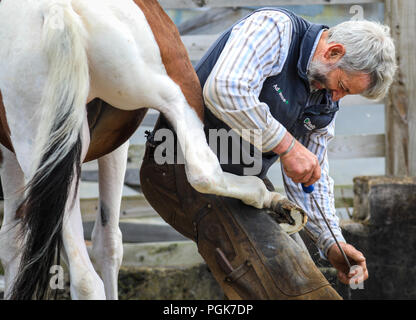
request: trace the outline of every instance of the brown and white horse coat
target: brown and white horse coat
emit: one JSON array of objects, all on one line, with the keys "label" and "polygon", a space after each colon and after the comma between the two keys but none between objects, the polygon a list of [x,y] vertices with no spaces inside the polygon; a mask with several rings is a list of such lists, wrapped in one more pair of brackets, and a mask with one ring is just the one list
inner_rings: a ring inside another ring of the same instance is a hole
[{"label": "brown and white horse coat", "polygon": [[[216,157],[207,144],[203,130],[203,103],[200,85],[175,26],[155,0],[2,0],[0,6],[0,88],[3,100],[0,110],[2,128],[0,134],[5,161],[4,179],[9,186],[6,191],[8,197],[7,222],[16,223],[14,213],[18,207],[22,217],[21,227],[25,236],[22,255],[9,254],[19,249],[17,243],[10,234],[0,251],[6,270],[15,270],[20,263],[20,272],[5,272],[9,282],[9,297],[19,299],[44,298],[48,278],[43,274],[52,263],[51,259],[61,238],[71,274],[71,293],[73,298],[82,299],[116,298],[116,276],[121,260],[121,238],[118,227],[118,213],[127,147],[125,142],[138,126],[145,113],[145,108],[153,108],[164,114],[175,130],[184,156],[187,177],[192,186],[200,192],[232,197],[259,208],[274,208],[282,198],[280,194],[268,191],[261,180],[256,177],[242,177],[223,172]],[[100,196],[102,203],[111,208],[110,230],[104,231],[96,222],[94,249],[102,264],[113,260],[110,268],[103,267],[101,274],[106,280],[106,288],[92,267],[83,239],[78,191],[79,163],[99,158],[103,179],[100,172]],[[94,104],[85,109],[86,104],[97,97],[113,106]],[[104,253],[106,240],[112,242]],[[10,229],[3,225],[2,236]],[[6,245],[11,245],[12,249],[7,251]]]}]

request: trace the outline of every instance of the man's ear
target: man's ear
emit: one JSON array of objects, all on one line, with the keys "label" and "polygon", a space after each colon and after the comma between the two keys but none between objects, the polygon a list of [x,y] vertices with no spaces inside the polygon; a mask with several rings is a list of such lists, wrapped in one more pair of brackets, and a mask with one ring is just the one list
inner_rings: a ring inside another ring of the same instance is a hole
[{"label": "man's ear", "polygon": [[334,63],[338,61],[344,56],[346,51],[344,46],[341,44],[337,43],[333,43],[329,45],[328,44],[327,50],[326,50],[324,55],[325,59],[332,63]]}]

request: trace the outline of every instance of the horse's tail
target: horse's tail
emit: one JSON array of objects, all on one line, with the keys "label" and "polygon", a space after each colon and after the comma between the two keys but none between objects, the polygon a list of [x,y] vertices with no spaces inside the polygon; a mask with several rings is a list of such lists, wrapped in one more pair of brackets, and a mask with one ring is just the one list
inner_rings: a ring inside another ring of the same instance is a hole
[{"label": "horse's tail", "polygon": [[23,249],[20,269],[13,287],[10,298],[22,300],[31,299],[42,299],[46,297],[50,280],[50,269],[62,242],[61,234],[65,209],[70,208],[69,196],[71,192],[71,186],[74,180],[79,181],[81,150],[82,152],[81,133],[89,87],[89,73],[85,42],[86,34],[82,21],[72,8],[69,0],[48,1],[48,7],[44,9],[43,41],[44,51],[48,64],[48,73],[45,87],[39,108],[41,114],[38,133],[35,144],[36,158],[27,187],[25,197],[17,213],[22,219],[22,231]]}]

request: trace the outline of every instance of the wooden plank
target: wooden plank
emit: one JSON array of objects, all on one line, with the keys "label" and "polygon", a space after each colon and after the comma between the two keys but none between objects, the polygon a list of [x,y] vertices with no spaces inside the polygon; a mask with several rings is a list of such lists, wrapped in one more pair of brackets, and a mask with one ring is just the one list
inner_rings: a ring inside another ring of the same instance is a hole
[{"label": "wooden plank", "polygon": [[[336,136],[330,143],[328,149],[328,155],[330,160],[343,159],[372,158],[377,157],[384,157],[386,153],[386,139],[384,134],[370,134],[366,135]],[[144,152],[144,145],[132,144],[129,147],[129,160],[128,167],[130,171],[137,170],[141,165]],[[82,175],[86,181],[98,181],[98,178],[94,179],[94,175],[98,177],[98,175],[96,163],[92,163],[88,166],[83,166],[82,171],[83,171]],[[126,172],[126,185],[135,188],[139,188],[139,179],[133,175],[130,178]],[[92,175],[93,178],[87,178]]]},{"label": "wooden plank", "polygon": [[182,36],[181,38],[188,52],[191,61],[199,61],[208,49],[216,40],[220,35],[190,35],[188,36]]},{"label": "wooden plank", "polygon": [[[184,241],[189,240],[186,238],[168,224],[161,225],[155,224],[148,224],[132,223],[120,221],[119,226],[123,236],[123,243],[144,243],[149,242],[172,241]],[[89,221],[83,223],[84,238],[87,240],[91,240],[92,231],[95,222]]]},{"label": "wooden plank", "polygon": [[343,136],[336,136],[333,141],[329,144],[328,149],[328,153],[329,159],[347,159],[360,158],[385,157],[385,134],[378,134],[376,135],[365,135]]},{"label": "wooden plank", "polygon": [[[328,149],[328,154],[331,159],[343,159],[360,158],[385,157],[385,134],[364,134],[362,135],[336,136],[330,143]],[[143,150],[144,145],[138,145],[132,144],[129,148],[129,154],[136,154],[138,150]],[[135,162],[142,159],[138,156],[134,156]],[[139,153],[142,154],[142,151]]]},{"label": "wooden plank", "polygon": [[186,34],[205,26],[209,24],[216,23],[220,21],[228,21],[232,18],[236,11],[234,8],[215,8],[208,10],[204,14],[200,14],[196,17],[186,20],[177,26],[180,34]]},{"label": "wooden plank", "polygon": [[341,4],[357,4],[374,3],[381,2],[384,0],[158,0],[164,9],[199,8],[208,7],[212,8],[217,7],[232,7],[253,6],[260,7],[271,6],[294,5],[318,5]]},{"label": "wooden plank", "polygon": [[[120,213],[120,219],[129,219],[151,217],[157,217],[158,215],[150,205],[145,198],[144,195],[141,194],[137,196],[123,196],[121,204]],[[81,198],[80,203],[83,221],[93,221],[96,219],[98,206],[98,198],[92,198],[89,199],[85,198]],[[1,213],[2,203],[0,200],[0,211]]]},{"label": "wooden plank", "polygon": [[395,79],[386,102],[386,174],[396,176],[416,176],[416,92],[416,8],[416,2],[409,0],[386,0],[385,10],[386,8],[385,20],[391,27],[392,33],[396,46],[397,59],[399,68]]}]

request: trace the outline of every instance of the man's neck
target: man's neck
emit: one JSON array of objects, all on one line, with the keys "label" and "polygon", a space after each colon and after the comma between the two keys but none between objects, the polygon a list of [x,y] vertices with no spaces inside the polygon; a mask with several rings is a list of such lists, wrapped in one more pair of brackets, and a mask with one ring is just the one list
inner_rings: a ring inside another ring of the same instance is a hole
[{"label": "man's neck", "polygon": [[328,31],[326,30],[324,30],[321,35],[319,41],[317,45],[314,54],[313,52],[312,60],[319,59],[324,53],[326,49],[328,36]]},{"label": "man's neck", "polygon": [[[307,71],[309,74],[309,67],[311,62],[314,61],[322,56],[325,49],[326,41],[327,43],[328,31],[324,30],[318,35],[319,39],[320,40],[316,40],[315,43],[313,50],[312,50],[310,58],[308,64]],[[315,88],[310,82],[310,91],[313,92],[318,91],[321,89]]]}]

